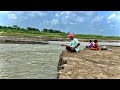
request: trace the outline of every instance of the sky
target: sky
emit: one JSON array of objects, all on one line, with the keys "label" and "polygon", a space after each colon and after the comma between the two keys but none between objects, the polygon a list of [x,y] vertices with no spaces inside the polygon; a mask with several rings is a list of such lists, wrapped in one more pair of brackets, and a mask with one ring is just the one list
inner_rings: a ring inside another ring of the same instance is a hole
[{"label": "sky", "polygon": [[52,29],[59,30],[64,32],[68,32],[78,34],[92,34],[108,36],[120,36],[120,11],[0,11],[0,25],[7,26],[18,25],[18,26],[23,28],[32,27],[40,29],[40,30],[45,29]]}]

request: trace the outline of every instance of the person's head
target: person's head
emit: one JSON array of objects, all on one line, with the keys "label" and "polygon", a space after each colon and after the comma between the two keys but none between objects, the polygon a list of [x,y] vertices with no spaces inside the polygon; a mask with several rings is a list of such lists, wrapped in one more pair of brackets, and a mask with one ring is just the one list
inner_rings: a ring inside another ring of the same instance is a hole
[{"label": "person's head", "polygon": [[97,43],[99,41],[95,40],[94,39],[94,43]]},{"label": "person's head", "polygon": [[72,40],[74,38],[74,34],[72,32],[71,35],[70,33],[68,37]]},{"label": "person's head", "polygon": [[88,41],[91,43],[92,41],[93,40]]}]

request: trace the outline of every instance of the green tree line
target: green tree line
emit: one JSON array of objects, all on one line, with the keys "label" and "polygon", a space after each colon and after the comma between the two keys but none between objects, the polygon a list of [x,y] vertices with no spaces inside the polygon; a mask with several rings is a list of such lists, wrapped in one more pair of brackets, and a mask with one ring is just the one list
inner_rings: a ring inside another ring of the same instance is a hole
[{"label": "green tree line", "polygon": [[0,29],[9,30],[7,29],[20,30],[33,31],[40,32],[44,32],[53,33],[57,33],[68,34],[69,32],[68,33],[62,32],[59,30],[48,29],[44,29],[40,31],[39,29],[31,27],[28,27],[25,29],[26,28],[22,28],[16,25],[8,26],[1,26],[0,24]]}]

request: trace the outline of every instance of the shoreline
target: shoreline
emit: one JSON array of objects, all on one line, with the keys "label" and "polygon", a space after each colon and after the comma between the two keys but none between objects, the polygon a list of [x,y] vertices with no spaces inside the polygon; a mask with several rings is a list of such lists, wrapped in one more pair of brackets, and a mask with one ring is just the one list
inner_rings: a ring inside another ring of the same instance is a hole
[{"label": "shoreline", "polygon": [[22,37],[12,36],[0,36],[0,43],[3,44],[9,43],[16,44],[49,44],[49,42],[44,39],[36,37],[24,37],[20,36]]},{"label": "shoreline", "polygon": [[[26,43],[31,44],[48,44],[49,42],[47,41],[62,41],[63,42],[68,41],[69,42],[70,41],[69,38],[56,38],[50,37],[36,36],[37,37],[33,36],[28,36],[30,37],[26,36],[28,37],[24,36],[0,36],[0,43],[18,43],[25,44],[23,43],[28,44]],[[120,42],[120,40],[98,40],[98,42]],[[92,41],[95,39],[78,39],[80,43],[81,42],[89,42],[89,40],[93,40]]]}]

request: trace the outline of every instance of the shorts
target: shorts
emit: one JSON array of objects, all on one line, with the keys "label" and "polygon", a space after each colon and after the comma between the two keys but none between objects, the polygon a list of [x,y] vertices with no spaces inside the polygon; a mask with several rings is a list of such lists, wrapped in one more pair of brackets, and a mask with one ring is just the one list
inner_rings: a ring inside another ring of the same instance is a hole
[{"label": "shorts", "polygon": [[73,51],[72,48],[73,47],[68,46],[70,47],[66,47],[67,50],[71,52],[76,52],[75,48]]}]

